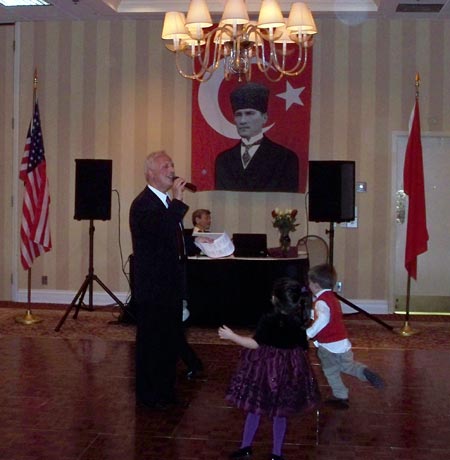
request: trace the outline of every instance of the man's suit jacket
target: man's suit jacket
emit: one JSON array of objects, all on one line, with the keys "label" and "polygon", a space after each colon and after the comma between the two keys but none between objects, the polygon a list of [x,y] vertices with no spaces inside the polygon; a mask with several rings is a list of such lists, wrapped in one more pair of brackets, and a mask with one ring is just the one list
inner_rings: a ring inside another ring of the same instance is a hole
[{"label": "man's suit jacket", "polygon": [[264,136],[260,145],[246,169],[243,168],[241,158],[241,145],[240,143],[230,149],[223,152],[217,157],[215,165],[215,189],[220,190],[247,191],[268,191],[291,192],[298,192],[298,159],[296,154],[292,151],[272,141]]},{"label": "man's suit jacket", "polygon": [[169,208],[166,208],[157,195],[146,187],[135,199],[130,207],[130,226],[132,238],[134,261],[134,295],[138,305],[145,304],[147,310],[154,311],[160,320],[166,309],[179,308],[181,317],[181,305],[180,300],[184,294],[184,261],[180,257],[177,235],[179,231],[182,220],[188,209],[186,204],[178,200],[173,200]]}]

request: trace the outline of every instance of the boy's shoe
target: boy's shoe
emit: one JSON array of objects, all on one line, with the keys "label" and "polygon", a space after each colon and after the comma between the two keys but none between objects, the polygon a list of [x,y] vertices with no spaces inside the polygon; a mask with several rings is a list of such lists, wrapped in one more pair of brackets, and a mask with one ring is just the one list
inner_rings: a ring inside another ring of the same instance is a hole
[{"label": "boy's shoe", "polygon": [[236,451],[235,451],[229,455],[229,458],[234,459],[249,459],[252,455],[252,447],[250,446],[246,446],[248,447],[241,448]]},{"label": "boy's shoe", "polygon": [[285,460],[285,458],[283,456],[274,454],[271,454],[271,460]]},{"label": "boy's shoe", "polygon": [[369,369],[370,368],[365,368],[363,372],[363,373],[367,380],[373,387],[377,389],[381,389],[384,388],[385,384],[383,379],[377,374]]},{"label": "boy's shoe", "polygon": [[330,399],[325,400],[325,404],[332,407],[336,409],[348,409],[349,407],[349,400],[347,399],[339,398],[332,396],[334,397],[328,398]]}]

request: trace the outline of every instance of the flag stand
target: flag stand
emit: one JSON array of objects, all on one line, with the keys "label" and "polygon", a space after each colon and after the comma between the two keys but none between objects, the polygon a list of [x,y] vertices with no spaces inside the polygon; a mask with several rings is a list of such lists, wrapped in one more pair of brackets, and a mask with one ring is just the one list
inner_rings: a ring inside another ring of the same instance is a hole
[{"label": "flag stand", "polygon": [[15,319],[16,322],[22,324],[29,325],[38,323],[42,321],[42,319],[33,315],[31,309],[31,268],[29,268],[28,271],[28,284],[27,303],[28,307],[24,316],[17,316]]},{"label": "flag stand", "polygon": [[407,286],[406,301],[406,308],[405,319],[403,327],[398,331],[399,335],[406,337],[411,336],[418,333],[418,331],[412,329],[409,324],[409,320],[410,300],[410,292],[411,278],[408,274]]}]

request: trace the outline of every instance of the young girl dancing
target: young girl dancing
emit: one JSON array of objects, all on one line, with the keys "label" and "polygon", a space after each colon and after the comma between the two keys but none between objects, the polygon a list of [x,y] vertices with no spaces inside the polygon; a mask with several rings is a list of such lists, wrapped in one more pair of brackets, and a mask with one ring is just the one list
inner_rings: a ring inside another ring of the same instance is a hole
[{"label": "young girl dancing", "polygon": [[225,325],[219,328],[218,333],[221,339],[229,340],[246,348],[241,353],[240,361],[230,384],[226,397],[227,401],[247,412],[241,447],[229,456],[234,459],[243,459],[250,458],[252,454],[252,443],[260,422],[260,416],[264,414],[273,419],[273,439],[272,460],[285,460],[282,456],[282,447],[287,425],[287,416],[314,409],[320,403],[320,392],[307,353],[308,343],[305,331],[310,317],[310,311],[303,305],[301,287],[297,281],[289,278],[281,278],[275,282],[272,293],[273,312],[263,316],[259,322],[253,337],[246,337],[237,334]]}]

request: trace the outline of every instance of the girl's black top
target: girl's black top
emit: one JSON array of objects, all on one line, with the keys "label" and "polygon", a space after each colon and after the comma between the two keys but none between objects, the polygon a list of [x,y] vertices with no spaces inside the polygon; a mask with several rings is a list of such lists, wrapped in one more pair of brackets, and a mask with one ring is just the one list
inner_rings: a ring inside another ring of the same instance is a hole
[{"label": "girl's black top", "polygon": [[258,324],[255,333],[253,337],[259,345],[266,345],[284,349],[291,349],[299,346],[304,349],[308,349],[308,340],[306,334],[305,327],[301,318],[297,315],[288,315],[276,312],[263,315]]}]

